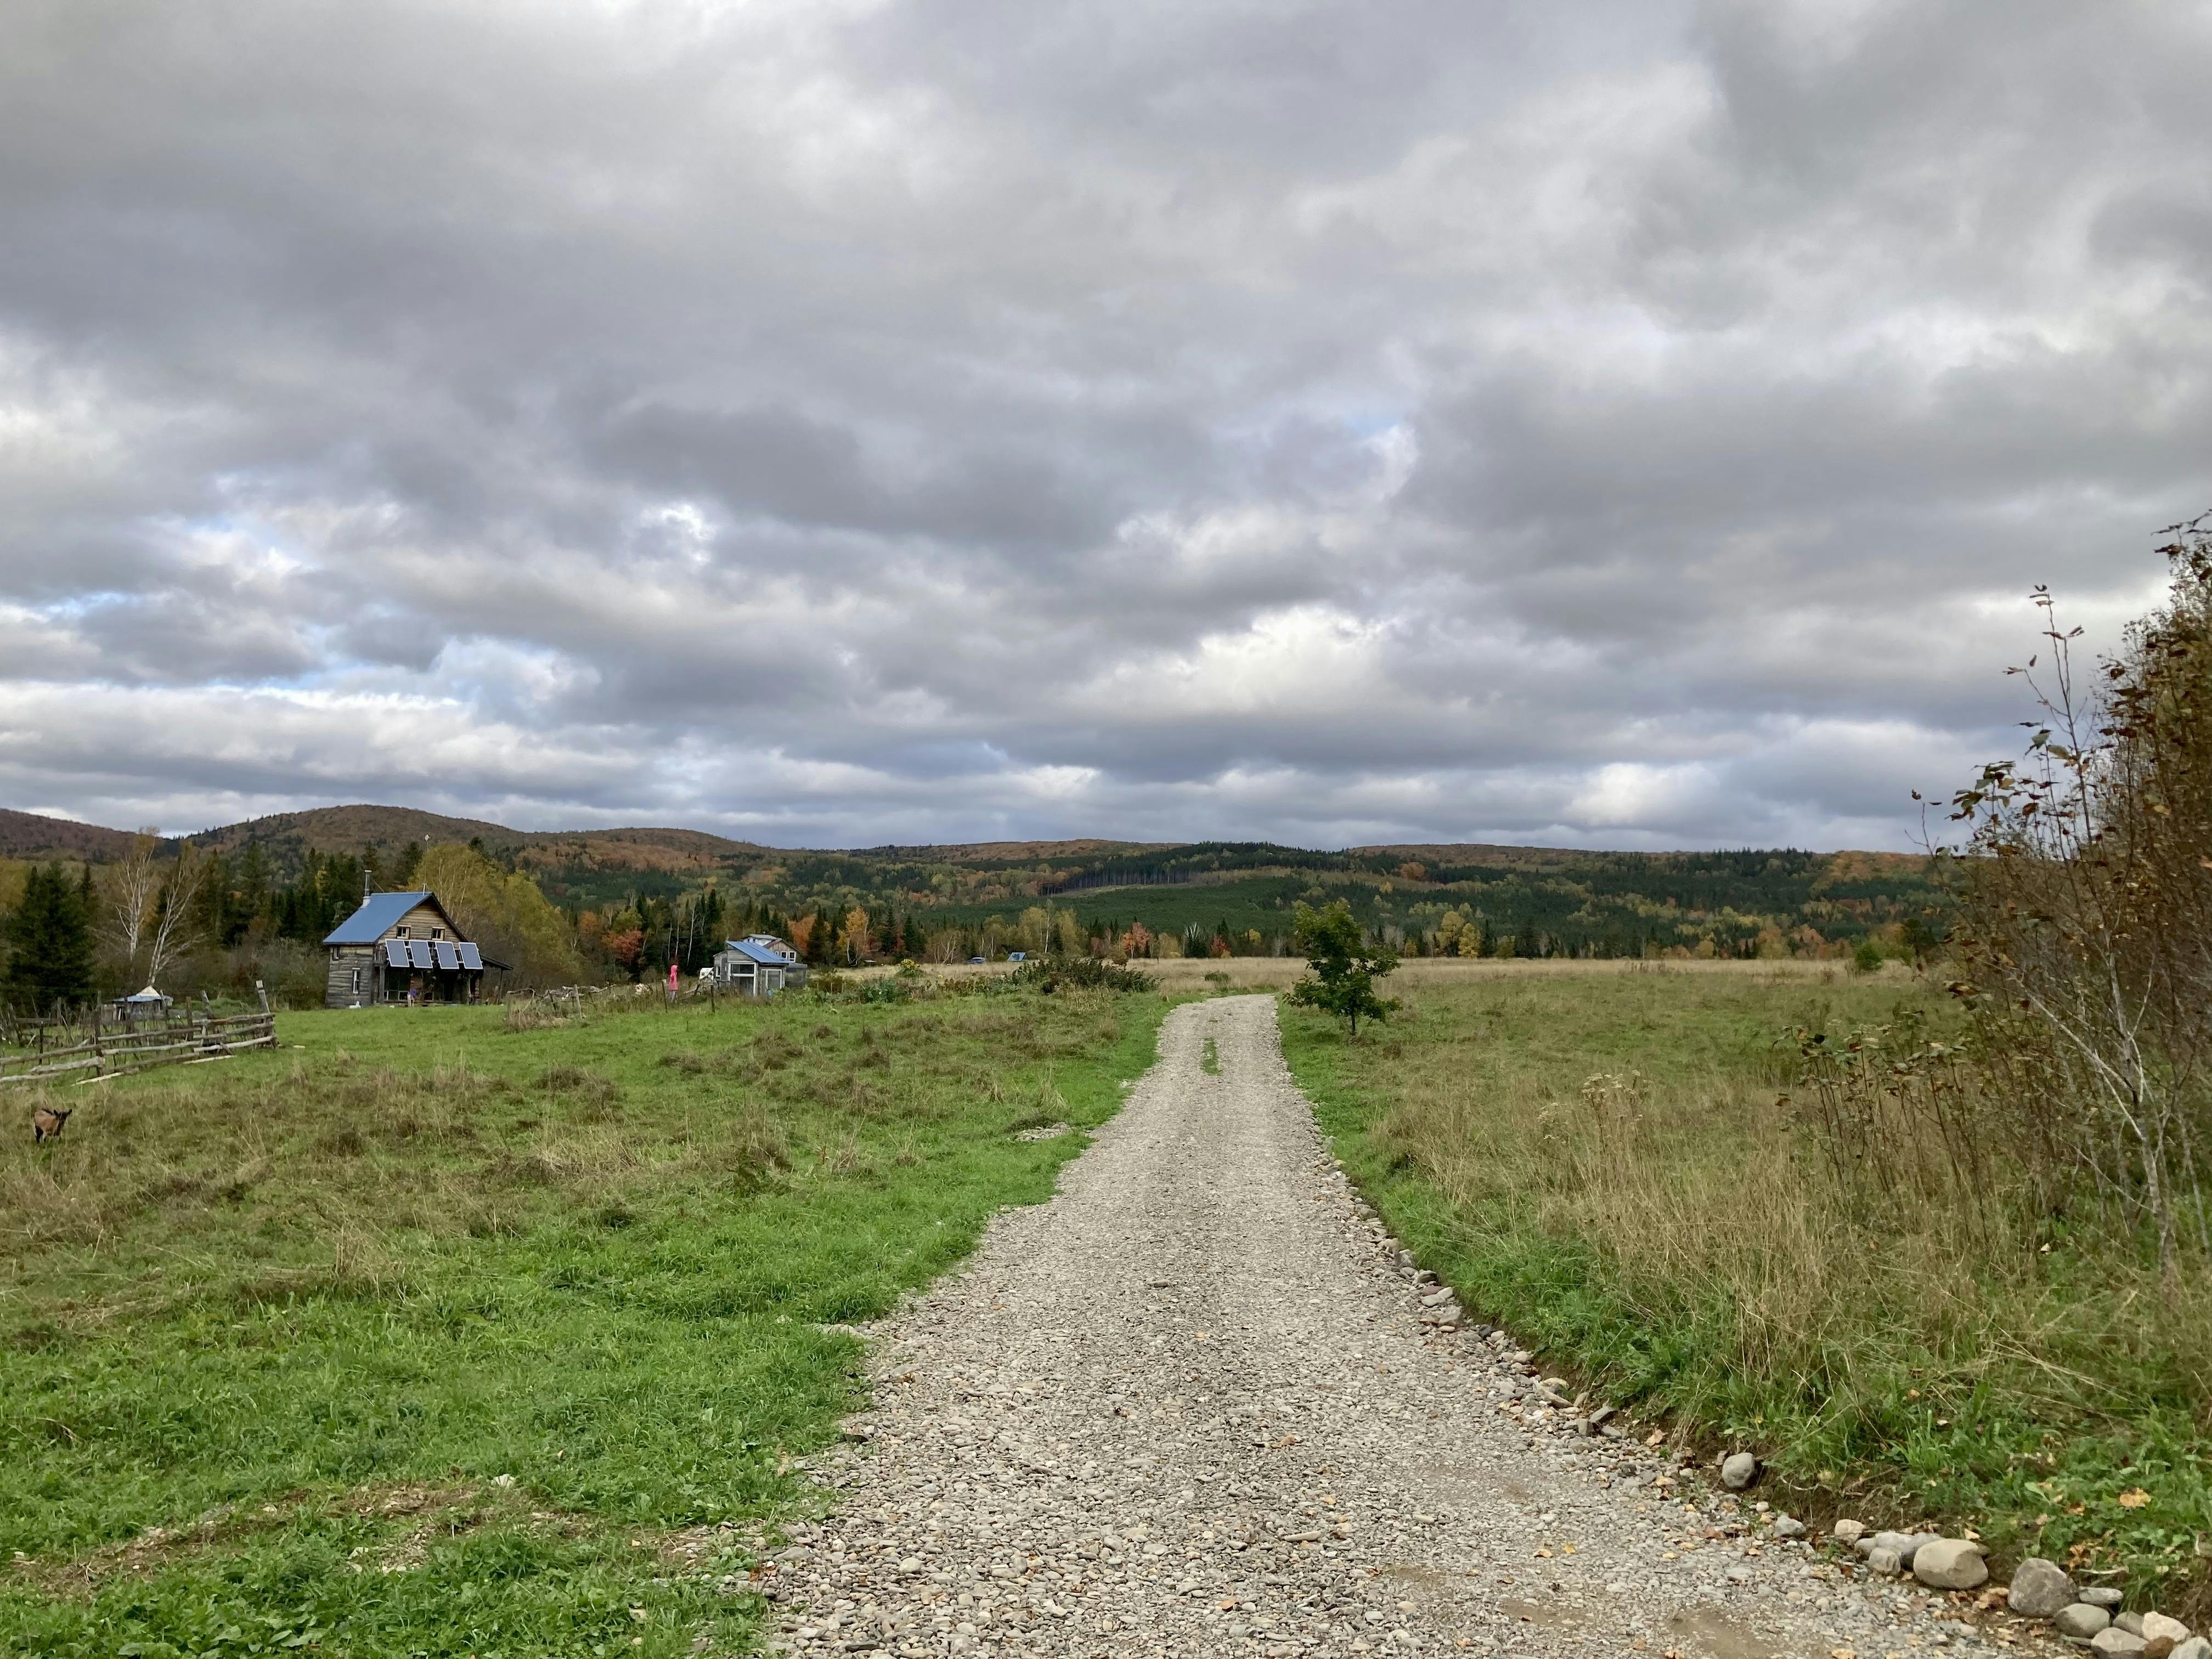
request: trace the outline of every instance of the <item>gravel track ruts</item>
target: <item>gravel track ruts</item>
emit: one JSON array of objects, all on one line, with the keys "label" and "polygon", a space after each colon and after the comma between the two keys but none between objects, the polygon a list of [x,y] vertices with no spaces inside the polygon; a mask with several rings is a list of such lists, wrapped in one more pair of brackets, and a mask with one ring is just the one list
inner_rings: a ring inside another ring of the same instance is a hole
[{"label": "gravel track ruts", "polygon": [[[1694,1516],[1651,1480],[1674,1472],[1639,1441],[1570,1435],[1507,1347],[1422,1322],[1419,1291],[1333,1162],[1281,1058],[1272,998],[1251,996],[1186,1004],[1164,1023],[1158,1060],[1046,1204],[1003,1213],[970,1265],[872,1332],[877,1404],[853,1429],[866,1441],[821,1461],[836,1508],[821,1525],[797,1525],[766,1575],[781,1645],[804,1653],[1273,1656],[1425,1651],[1827,1656],[1846,1647],[1868,1659],[1932,1645],[1975,1644],[1950,1604],[1902,1588],[1850,1583],[1811,1547],[1763,1536],[1748,1506],[1704,1494]],[[1207,1038],[1218,1050],[1218,1074],[1200,1061]]]}]

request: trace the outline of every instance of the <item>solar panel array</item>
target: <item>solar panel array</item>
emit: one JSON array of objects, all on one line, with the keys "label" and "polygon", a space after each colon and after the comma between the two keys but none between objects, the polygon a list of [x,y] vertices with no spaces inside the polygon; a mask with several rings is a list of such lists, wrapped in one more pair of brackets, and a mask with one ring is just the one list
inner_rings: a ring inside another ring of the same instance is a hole
[{"label": "solar panel array", "polygon": [[483,972],[484,965],[479,948],[475,943],[397,939],[384,941],[381,948],[386,966],[397,969]]}]

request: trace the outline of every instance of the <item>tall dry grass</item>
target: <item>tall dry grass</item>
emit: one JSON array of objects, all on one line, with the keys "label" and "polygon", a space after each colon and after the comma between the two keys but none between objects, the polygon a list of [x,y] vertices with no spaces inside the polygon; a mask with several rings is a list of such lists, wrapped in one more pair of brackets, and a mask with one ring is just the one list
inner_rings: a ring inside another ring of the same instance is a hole
[{"label": "tall dry grass", "polygon": [[2193,1571],[2197,1538],[2212,1549],[2212,1471],[2204,1411],[2212,1395],[2212,1276],[2189,1266],[2164,1283],[2154,1241],[2087,1213],[2053,1212],[2033,1164],[2002,1139],[1961,1150],[1954,1138],[2003,1124],[1950,1055],[1942,988],[1686,976],[1410,986],[1404,1020],[1360,1045],[1286,1010],[1291,1056],[1348,1160],[1394,1221],[1481,1316],[1499,1319],[1560,1364],[1704,1435],[1752,1444],[1808,1490],[1789,1502],[1835,1507],[1855,1481],[1881,1493],[1853,1502],[1880,1517],[1978,1523],[2002,1549],[2081,1550],[2084,1563]]}]

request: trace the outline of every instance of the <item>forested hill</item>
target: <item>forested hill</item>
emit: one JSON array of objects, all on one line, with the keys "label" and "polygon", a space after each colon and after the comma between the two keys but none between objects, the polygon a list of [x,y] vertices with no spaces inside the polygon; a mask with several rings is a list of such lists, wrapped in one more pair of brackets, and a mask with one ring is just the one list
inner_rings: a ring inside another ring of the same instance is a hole
[{"label": "forested hill", "polygon": [[[945,951],[1002,946],[1038,931],[1037,912],[1054,912],[1057,936],[1121,940],[1136,927],[1170,950],[1280,950],[1297,904],[1345,899],[1364,924],[1411,951],[1522,955],[1828,954],[1870,935],[1903,948],[1940,929],[1947,899],[1941,866],[1918,855],[1776,850],[1647,854],[1474,844],[1370,846],[1328,852],[1258,842],[1146,843],[1093,840],[811,850],[777,849],[695,830],[653,827],[536,832],[404,808],[354,805],[288,814],[210,830],[188,839],[261,881],[326,889],[302,929],[346,902],[341,884],[401,884],[425,846],[471,842],[507,869],[525,872],[571,915],[638,914],[649,938],[659,915],[689,908],[715,890],[714,914],[768,924],[816,916],[830,933],[864,910],[875,933],[911,951],[942,935]],[[0,858],[109,862],[130,846],[128,834],[13,811],[0,814]]]}]

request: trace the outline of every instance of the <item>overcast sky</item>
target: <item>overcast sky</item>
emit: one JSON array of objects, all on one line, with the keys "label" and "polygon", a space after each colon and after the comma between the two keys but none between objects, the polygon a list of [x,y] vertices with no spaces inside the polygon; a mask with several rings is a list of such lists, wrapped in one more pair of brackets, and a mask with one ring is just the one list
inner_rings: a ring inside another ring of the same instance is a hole
[{"label": "overcast sky", "polygon": [[1482,0],[11,0],[0,15],[0,805],[173,831],[301,806],[382,800],[543,828],[662,823],[814,846],[1077,835],[1346,842],[1465,839],[1627,847],[1910,845],[1924,793],[2011,749],[2039,581],[2101,641],[2159,593],[2158,530],[2212,503],[2212,6],[2197,0],[1486,3]]}]

